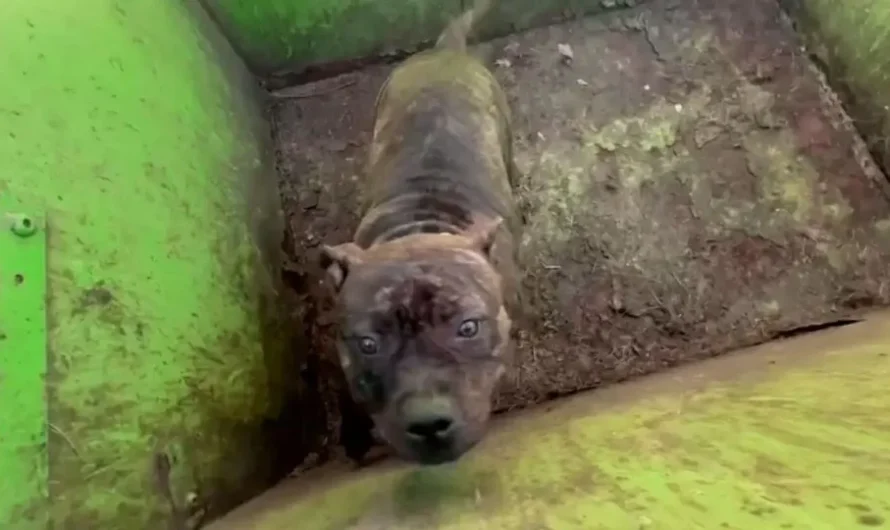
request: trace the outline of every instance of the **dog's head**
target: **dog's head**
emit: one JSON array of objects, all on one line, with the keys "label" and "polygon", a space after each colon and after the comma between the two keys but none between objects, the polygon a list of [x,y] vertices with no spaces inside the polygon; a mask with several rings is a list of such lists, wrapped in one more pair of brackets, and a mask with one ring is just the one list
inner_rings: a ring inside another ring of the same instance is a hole
[{"label": "dog's head", "polygon": [[383,438],[404,458],[427,465],[456,460],[482,438],[489,420],[494,390],[505,368],[511,322],[504,305],[503,282],[492,263],[492,248],[501,220],[477,224],[462,234],[414,234],[363,249],[352,242],[322,249],[322,262],[337,293],[340,360],[355,400],[365,407]]}]

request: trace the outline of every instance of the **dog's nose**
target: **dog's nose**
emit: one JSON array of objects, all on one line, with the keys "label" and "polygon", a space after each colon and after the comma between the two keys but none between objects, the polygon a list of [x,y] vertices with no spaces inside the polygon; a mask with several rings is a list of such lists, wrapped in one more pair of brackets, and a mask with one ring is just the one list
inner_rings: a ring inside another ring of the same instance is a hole
[{"label": "dog's nose", "polygon": [[417,440],[442,440],[447,439],[453,429],[454,424],[452,418],[442,417],[431,417],[422,419],[408,424],[407,431],[409,436]]},{"label": "dog's nose", "polygon": [[428,398],[414,397],[407,402],[403,409],[406,433],[409,438],[417,442],[436,443],[448,442],[454,433],[456,424],[452,405],[449,399],[437,397]]}]

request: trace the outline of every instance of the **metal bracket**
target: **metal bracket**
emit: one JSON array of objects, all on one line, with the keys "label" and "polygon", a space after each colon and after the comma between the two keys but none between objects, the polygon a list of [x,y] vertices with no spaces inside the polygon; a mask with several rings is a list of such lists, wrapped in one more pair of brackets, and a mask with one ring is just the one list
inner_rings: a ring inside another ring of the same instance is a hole
[{"label": "metal bracket", "polygon": [[45,378],[47,367],[47,259],[46,231],[40,218],[29,214],[0,212],[0,407],[3,423],[0,435],[0,528],[46,529],[46,509],[48,481],[47,431],[47,412]]}]

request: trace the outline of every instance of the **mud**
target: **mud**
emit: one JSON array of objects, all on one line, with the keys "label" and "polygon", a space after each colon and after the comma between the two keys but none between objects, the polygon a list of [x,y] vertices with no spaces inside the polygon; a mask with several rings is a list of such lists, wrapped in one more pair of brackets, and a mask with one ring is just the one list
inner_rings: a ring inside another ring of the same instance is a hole
[{"label": "mud", "polygon": [[[497,402],[500,410],[520,407],[758,343],[803,327],[840,320],[860,310],[890,303],[890,197],[886,183],[773,0],[655,0],[634,10],[536,30],[483,45],[478,50],[494,61],[513,108],[517,163],[523,174],[517,191],[527,220],[522,250],[526,307],[519,339],[518,362]],[[277,100],[273,108],[283,199],[289,221],[287,280],[295,292],[295,324],[310,331],[309,341],[296,352],[304,364],[304,417],[319,436],[304,442],[321,456],[336,443],[340,385],[326,300],[315,263],[319,243],[347,241],[358,223],[362,172],[374,98],[390,67],[383,66],[305,86]],[[568,61],[557,45],[569,44],[574,59]]]}]

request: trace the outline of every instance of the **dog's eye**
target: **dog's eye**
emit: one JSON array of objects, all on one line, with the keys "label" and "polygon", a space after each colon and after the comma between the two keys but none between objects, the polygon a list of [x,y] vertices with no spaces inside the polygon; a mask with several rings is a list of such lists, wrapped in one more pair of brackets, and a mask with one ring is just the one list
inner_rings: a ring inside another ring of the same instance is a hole
[{"label": "dog's eye", "polygon": [[371,337],[366,337],[359,338],[359,348],[362,353],[366,355],[372,355],[378,352],[378,344],[376,340]]},{"label": "dog's eye", "polygon": [[460,337],[467,338],[472,338],[478,333],[479,329],[479,321],[475,319],[468,319],[463,321],[460,325],[458,329],[458,333]]}]

